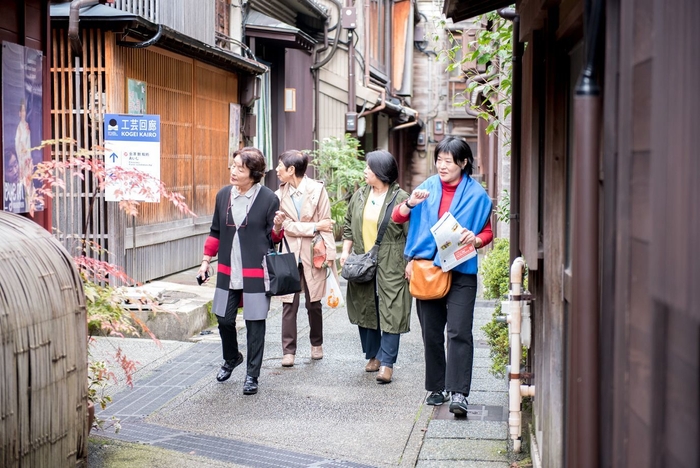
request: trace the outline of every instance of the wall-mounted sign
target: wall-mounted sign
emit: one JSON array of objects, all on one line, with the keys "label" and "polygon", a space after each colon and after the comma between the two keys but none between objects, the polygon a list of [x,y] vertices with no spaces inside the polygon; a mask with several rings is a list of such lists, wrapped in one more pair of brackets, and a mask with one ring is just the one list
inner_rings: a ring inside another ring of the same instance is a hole
[{"label": "wall-mounted sign", "polygon": [[146,102],[147,94],[146,82],[128,78],[127,81],[127,105],[128,107],[127,112],[130,114],[145,114],[147,110]]},{"label": "wall-mounted sign", "polygon": [[[40,51],[3,41],[2,47],[2,124],[3,198],[3,210],[21,214],[30,211],[30,203],[39,185],[32,177],[37,163],[42,161],[42,151],[36,148],[41,145],[43,134],[42,83],[43,71],[43,56]],[[43,210],[43,204],[35,202],[34,210]]]},{"label": "wall-mounted sign", "polygon": [[284,97],[284,112],[296,112],[296,88],[285,88]]},{"label": "wall-mounted sign", "polygon": [[[106,201],[112,201],[131,200],[153,202],[160,202],[160,196],[156,186],[160,179],[160,115],[141,115],[105,114],[104,118],[105,152],[105,165],[108,176],[106,187]],[[120,177],[120,171],[113,169],[117,167],[136,171],[128,177],[128,182]]]}]

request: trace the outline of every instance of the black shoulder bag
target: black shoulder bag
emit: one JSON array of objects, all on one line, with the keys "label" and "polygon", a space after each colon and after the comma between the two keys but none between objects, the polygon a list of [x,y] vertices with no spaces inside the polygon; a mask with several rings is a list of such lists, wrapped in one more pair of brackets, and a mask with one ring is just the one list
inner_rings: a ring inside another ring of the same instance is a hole
[{"label": "black shoulder bag", "polygon": [[357,254],[351,253],[344,264],[341,271],[341,276],[350,282],[365,283],[374,279],[376,274],[378,250],[387,227],[398,191],[397,191],[386,209],[384,217],[380,226],[375,244],[367,253],[361,254]]}]

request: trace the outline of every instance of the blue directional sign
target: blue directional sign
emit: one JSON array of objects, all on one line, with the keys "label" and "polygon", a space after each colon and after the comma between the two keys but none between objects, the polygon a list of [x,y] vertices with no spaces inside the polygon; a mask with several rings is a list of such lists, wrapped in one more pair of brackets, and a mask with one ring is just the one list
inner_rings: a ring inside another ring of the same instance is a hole
[{"label": "blue directional sign", "polygon": [[144,173],[138,176],[145,181],[137,187],[128,187],[115,176],[109,177],[106,189],[106,201],[135,200],[155,202],[161,201],[157,186],[160,181],[160,115],[104,114],[104,124],[105,167],[108,173],[116,174],[115,166],[125,170]]},{"label": "blue directional sign", "polygon": [[105,140],[114,141],[149,142],[160,142],[160,115],[105,114],[105,118],[104,122],[105,128]]}]

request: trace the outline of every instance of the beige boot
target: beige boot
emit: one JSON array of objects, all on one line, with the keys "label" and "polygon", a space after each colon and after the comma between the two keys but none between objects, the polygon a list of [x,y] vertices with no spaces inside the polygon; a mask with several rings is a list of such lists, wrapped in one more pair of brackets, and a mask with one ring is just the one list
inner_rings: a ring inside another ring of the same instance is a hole
[{"label": "beige boot", "polygon": [[379,360],[375,358],[371,358],[365,367],[365,371],[368,372],[376,372],[379,370],[380,366],[380,362]]},{"label": "beige boot", "polygon": [[315,360],[319,360],[323,358],[323,350],[322,346],[312,346],[311,349],[311,359]]},{"label": "beige boot", "polygon": [[281,365],[284,367],[292,367],[294,364],[295,359],[295,355],[293,354],[284,354],[283,359],[282,357]]},{"label": "beige boot", "polygon": [[393,368],[386,366],[381,366],[378,374],[376,378],[377,382],[381,384],[386,384],[392,382]]}]

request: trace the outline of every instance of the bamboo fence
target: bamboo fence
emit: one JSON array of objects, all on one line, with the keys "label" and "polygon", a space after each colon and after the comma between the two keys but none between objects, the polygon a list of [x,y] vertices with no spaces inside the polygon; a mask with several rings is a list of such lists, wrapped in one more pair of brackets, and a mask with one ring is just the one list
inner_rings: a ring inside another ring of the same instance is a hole
[{"label": "bamboo fence", "polygon": [[28,467],[85,466],[87,451],[87,346],[86,305],[80,278],[66,249],[46,231],[27,218],[0,211],[0,376],[0,467]]}]

